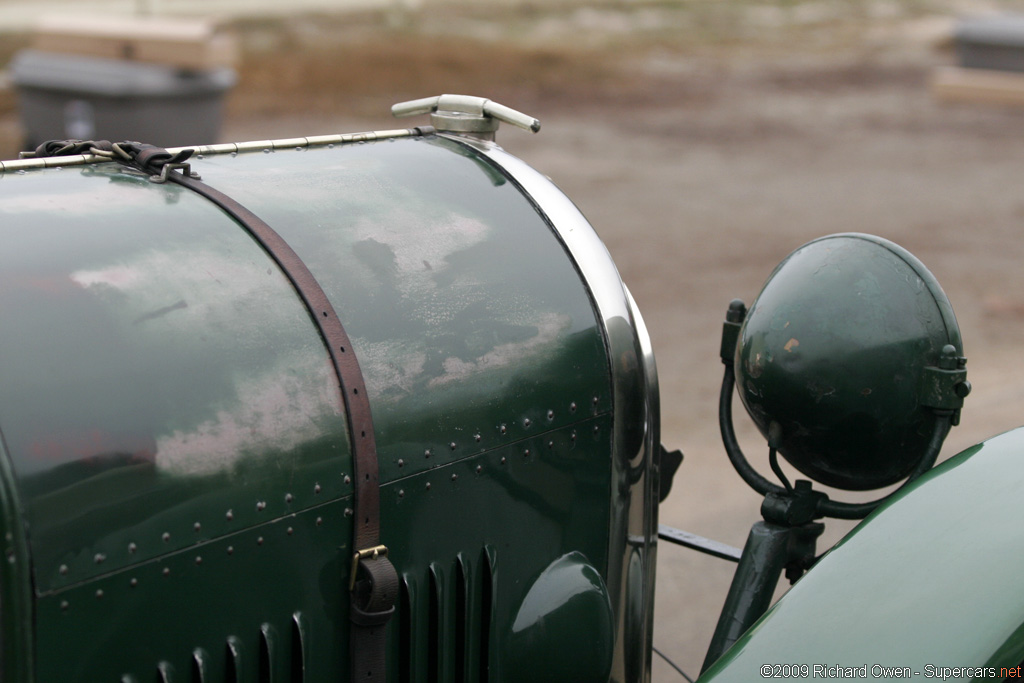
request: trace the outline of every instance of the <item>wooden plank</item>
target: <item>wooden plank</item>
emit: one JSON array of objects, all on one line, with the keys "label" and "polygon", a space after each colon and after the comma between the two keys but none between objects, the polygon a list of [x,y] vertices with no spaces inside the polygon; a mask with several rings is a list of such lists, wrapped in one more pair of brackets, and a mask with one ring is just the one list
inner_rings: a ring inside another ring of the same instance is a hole
[{"label": "wooden plank", "polygon": [[234,36],[208,21],[159,18],[106,17],[101,19],[89,17],[71,17],[64,15],[42,18],[33,35],[32,47],[43,51],[164,64],[184,69],[203,70],[234,65],[238,59],[238,49]]},{"label": "wooden plank", "polygon": [[932,74],[931,89],[936,99],[949,102],[970,102],[1001,105],[1024,106],[1024,73],[959,67],[941,67]]}]

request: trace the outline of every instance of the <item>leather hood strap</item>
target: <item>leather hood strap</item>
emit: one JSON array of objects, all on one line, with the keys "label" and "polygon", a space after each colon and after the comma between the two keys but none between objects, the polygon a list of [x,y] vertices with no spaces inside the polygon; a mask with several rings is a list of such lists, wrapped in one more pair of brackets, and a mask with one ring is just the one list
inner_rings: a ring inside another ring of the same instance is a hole
[{"label": "leather hood strap", "polygon": [[335,311],[309,269],[278,233],[249,210],[223,193],[184,173],[169,173],[167,179],[202,195],[227,212],[254,237],[283,270],[301,297],[327,345],[340,384],[352,448],[355,486],[353,556],[350,581],[350,656],[352,679],[373,683],[384,683],[386,679],[385,658],[385,625],[393,613],[398,590],[397,573],[387,556],[387,549],[380,544],[379,487],[378,464],[373,425],[365,382],[350,341]]}]

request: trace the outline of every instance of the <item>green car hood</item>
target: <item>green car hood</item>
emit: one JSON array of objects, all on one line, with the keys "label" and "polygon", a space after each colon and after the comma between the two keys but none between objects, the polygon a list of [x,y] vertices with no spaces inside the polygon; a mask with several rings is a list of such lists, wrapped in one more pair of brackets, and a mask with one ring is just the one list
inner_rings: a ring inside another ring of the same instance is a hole
[{"label": "green car hood", "polygon": [[994,438],[960,453],[920,478],[871,515],[836,546],[699,680],[703,682],[748,681],[761,679],[763,665],[807,665],[806,677],[820,680],[925,678],[1002,679],[1024,659],[1024,554],[1024,460],[1024,428]]}]

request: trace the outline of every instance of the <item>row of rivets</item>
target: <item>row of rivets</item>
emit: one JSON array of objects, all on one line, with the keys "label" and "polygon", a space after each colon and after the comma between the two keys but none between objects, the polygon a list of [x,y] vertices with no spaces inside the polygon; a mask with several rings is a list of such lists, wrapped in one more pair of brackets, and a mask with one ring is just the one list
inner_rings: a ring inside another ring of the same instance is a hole
[{"label": "row of rivets", "polygon": [[[138,587],[139,581],[137,577],[132,577],[129,581],[129,585],[132,589]],[[60,610],[65,611],[69,610],[70,605],[67,600],[62,600],[60,604]],[[200,554],[194,557],[194,564],[200,567],[203,563],[203,558]],[[161,571],[162,576],[167,577],[171,576],[171,571],[170,567],[163,567]],[[104,598],[104,589],[97,589],[94,596],[98,599]],[[226,555],[233,555],[235,551],[233,544],[226,547]],[[255,543],[259,546],[264,545],[265,540],[263,536],[258,536]],[[294,527],[290,526],[285,529],[288,536],[293,536],[295,531]],[[69,572],[66,565],[60,565],[60,573],[65,575]],[[322,526],[323,522],[323,517],[316,517],[316,526]],[[98,564],[105,559],[102,555],[97,555],[95,559]],[[346,508],[346,516],[350,516],[352,511]]]},{"label": "row of rivets", "polygon": [[[501,423],[497,428],[500,435],[508,435],[508,427],[506,423]],[[434,451],[431,447],[424,450],[424,458],[429,459],[434,455]],[[546,413],[548,421],[553,421],[555,417],[555,410],[549,409]],[[522,422],[523,427],[529,429],[533,423],[530,418],[524,418]],[[570,402],[569,407],[570,413],[575,413],[578,407],[576,402]],[[476,443],[482,443],[482,435],[476,432],[472,437]],[[457,443],[453,441],[448,444],[450,451],[457,451]],[[598,396],[594,396],[592,400],[595,408],[601,400]],[[396,462],[399,468],[404,467],[405,463],[404,459],[400,459]],[[349,483],[347,479],[345,483]]]},{"label": "row of rivets", "polygon": [[[102,553],[98,553],[94,555],[94,564],[101,564],[107,559],[106,555]],[[130,542],[127,547],[128,553],[133,554],[137,553],[138,545],[134,542]],[[263,511],[268,504],[264,501],[258,501],[256,505],[257,511]],[[67,566],[62,564],[59,568],[60,575],[66,575],[70,572]],[[199,522],[195,522],[192,529],[197,533],[201,532],[203,525]],[[226,521],[232,521],[234,518],[233,510],[229,509],[225,515]],[[164,543],[170,542],[171,536],[169,532],[164,532],[161,537]],[[294,500],[293,494],[287,493],[284,498],[286,503],[291,504]],[[322,491],[322,487],[317,483],[314,487],[314,493],[318,494]]]},{"label": "row of rivets", "polygon": [[[524,458],[529,458],[532,453],[531,449],[528,447],[523,449],[522,454]],[[482,465],[475,466],[475,474],[481,475],[484,469]],[[499,462],[502,466],[507,465],[508,460],[506,456],[502,456]],[[452,482],[458,482],[459,474],[453,473],[450,478]],[[553,449],[555,445],[554,440],[549,440],[546,444],[549,449]],[[398,492],[398,498],[405,498],[405,490],[401,488]],[[577,437],[577,433],[574,429],[570,435],[570,440],[575,441]],[[431,482],[425,482],[424,488],[428,491],[432,488]],[[595,434],[599,428],[595,426]],[[400,466],[404,462],[400,460]],[[430,453],[428,448],[428,454]]]}]

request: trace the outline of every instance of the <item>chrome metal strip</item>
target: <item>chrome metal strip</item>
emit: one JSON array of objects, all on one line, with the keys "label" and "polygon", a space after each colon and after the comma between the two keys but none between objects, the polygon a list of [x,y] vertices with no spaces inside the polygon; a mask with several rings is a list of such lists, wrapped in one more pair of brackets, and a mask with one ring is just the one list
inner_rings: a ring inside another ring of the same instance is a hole
[{"label": "chrome metal strip", "polygon": [[[630,515],[630,532],[635,534],[637,524],[642,530],[642,536],[645,541],[642,589],[642,598],[644,620],[642,633],[635,633],[630,636],[641,645],[641,651],[632,656],[643,658],[646,678],[650,676],[652,665],[654,618],[654,605],[659,525],[661,447],[660,420],[660,388],[652,343],[646,326],[634,299],[627,286],[622,284],[632,316],[640,353],[641,370],[644,376],[644,414],[646,418],[643,443],[645,475],[643,479],[642,498],[643,514],[641,519],[636,519],[634,515]],[[639,508],[638,502],[634,499],[630,504],[633,511]]]},{"label": "chrome metal strip", "polygon": [[[170,148],[167,151],[173,154],[188,149],[193,149],[195,155],[210,155],[269,150],[319,147],[337,145],[344,145],[388,139],[418,136],[430,131],[420,128],[387,130],[383,131],[279,139]],[[110,157],[88,154],[43,158],[27,158],[15,160],[0,161],[0,173],[21,171],[37,169],[86,165],[110,161]]]},{"label": "chrome metal strip", "polygon": [[[618,623],[612,680],[649,680],[652,637],[654,563],[657,540],[657,477],[654,473],[654,455],[660,440],[660,417],[656,367],[648,333],[604,244],[575,204],[548,178],[492,142],[454,135],[445,137],[468,146],[489,160],[529,196],[560,238],[589,291],[608,344],[613,395],[612,517],[609,531],[611,548],[625,548],[625,558],[610,557],[607,581]],[[630,593],[630,572],[632,554],[642,551],[643,594]],[[639,608],[646,617],[639,633],[629,627],[626,616]],[[641,549],[627,540],[639,537],[646,539]],[[642,658],[645,670],[635,671],[637,658]],[[635,358],[635,363],[618,361]],[[643,405],[626,405],[637,400]]]}]

